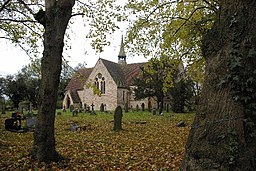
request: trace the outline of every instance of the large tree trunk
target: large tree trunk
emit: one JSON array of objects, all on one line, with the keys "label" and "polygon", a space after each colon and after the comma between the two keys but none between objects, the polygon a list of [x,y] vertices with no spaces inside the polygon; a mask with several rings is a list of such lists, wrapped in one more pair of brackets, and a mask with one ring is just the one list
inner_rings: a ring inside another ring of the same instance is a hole
[{"label": "large tree trunk", "polygon": [[191,128],[186,147],[186,151],[181,168],[181,170],[194,170],[198,171],[203,170],[256,170],[256,131],[255,127],[256,121],[256,89],[256,68],[256,0],[223,0],[219,9],[219,15],[212,29],[203,39],[203,52],[206,62],[206,74],[205,83],[202,92],[202,97],[199,108],[196,114],[194,122]]},{"label": "large tree trunk", "polygon": [[44,25],[45,30],[44,35],[44,49],[42,61],[41,66],[42,77],[39,94],[39,101],[38,120],[34,134],[33,155],[40,161],[55,161],[59,159],[59,156],[55,148],[54,125],[55,117],[55,113],[57,97],[57,92],[58,88],[61,69],[63,47],[64,45],[64,36],[67,25],[71,16],[72,8],[74,4],[73,0],[62,0],[57,1],[53,0],[46,0],[45,3],[46,8],[45,15],[38,16],[41,18],[36,18],[40,23]]}]

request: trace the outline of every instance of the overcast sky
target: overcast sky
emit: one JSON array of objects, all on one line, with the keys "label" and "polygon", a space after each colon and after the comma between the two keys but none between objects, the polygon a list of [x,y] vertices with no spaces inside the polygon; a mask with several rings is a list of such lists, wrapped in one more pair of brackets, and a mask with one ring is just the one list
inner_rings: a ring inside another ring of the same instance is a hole
[{"label": "overcast sky", "polygon": [[[72,26],[73,30],[71,37],[71,42],[72,48],[66,53],[63,54],[70,63],[69,64],[73,67],[77,66],[78,63],[87,63],[86,67],[93,67],[96,63],[99,58],[103,58],[117,63],[120,46],[122,34],[126,35],[125,34],[125,30],[126,26],[122,25],[119,30],[112,34],[111,38],[111,46],[105,47],[104,52],[100,54],[95,52],[90,45],[90,43],[86,37],[86,30],[81,22],[75,22],[74,26]],[[8,74],[16,74],[24,66],[30,63],[29,58],[24,51],[23,51],[18,47],[16,47],[9,42],[2,40],[0,42],[0,54],[1,58],[0,65],[0,76],[5,76]],[[143,57],[133,57],[126,53],[127,57],[127,62],[130,63],[144,62],[148,60]]]}]

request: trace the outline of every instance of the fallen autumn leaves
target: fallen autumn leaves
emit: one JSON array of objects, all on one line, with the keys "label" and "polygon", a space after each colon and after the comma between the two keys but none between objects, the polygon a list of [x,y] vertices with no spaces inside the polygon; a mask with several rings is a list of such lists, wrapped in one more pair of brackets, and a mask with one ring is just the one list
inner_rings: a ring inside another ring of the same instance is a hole
[{"label": "fallen autumn leaves", "polygon": [[[179,128],[175,126],[181,119],[186,121],[190,125],[194,115],[192,114],[175,114],[171,116],[154,116],[144,113],[125,113],[123,117],[123,126],[124,130],[117,132],[113,131],[113,123],[109,121],[113,119],[113,114],[102,114],[97,115],[81,114],[77,117],[72,117],[71,114],[56,116],[56,150],[66,159],[60,162],[47,164],[38,162],[30,158],[29,152],[33,142],[33,136],[31,132],[25,133],[14,133],[4,130],[4,121],[7,116],[0,118],[1,124],[0,130],[1,134],[0,145],[0,170],[89,170],[174,170],[178,170],[184,151],[187,137],[190,127],[188,126]],[[71,122],[75,122],[80,126],[90,125],[90,129],[86,130],[70,131],[69,128]],[[146,121],[146,124],[132,124],[132,122],[141,120]]]}]

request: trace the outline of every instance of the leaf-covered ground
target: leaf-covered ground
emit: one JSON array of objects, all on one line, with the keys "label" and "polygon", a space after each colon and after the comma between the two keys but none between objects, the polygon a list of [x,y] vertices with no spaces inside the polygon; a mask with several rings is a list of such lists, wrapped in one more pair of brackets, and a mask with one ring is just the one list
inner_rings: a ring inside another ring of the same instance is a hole
[{"label": "leaf-covered ground", "polygon": [[[21,133],[15,133],[4,130],[4,120],[10,116],[10,114],[0,115],[0,170],[91,170],[177,170],[181,162],[187,137],[194,114],[176,114],[161,116],[153,116],[148,113],[124,113],[123,120],[123,131],[117,132],[113,131],[113,114],[109,114],[101,113],[96,115],[84,114],[80,114],[76,117],[72,117],[70,113],[66,113],[61,115],[57,115],[55,124],[56,134],[56,150],[66,159],[56,163],[44,164],[32,159],[29,154],[33,141],[33,132]],[[86,130],[70,131],[69,129],[72,122],[76,122],[80,127],[86,127]],[[184,127],[175,127],[180,120],[185,120],[188,126]],[[146,121],[146,124],[136,124],[137,121]]]}]

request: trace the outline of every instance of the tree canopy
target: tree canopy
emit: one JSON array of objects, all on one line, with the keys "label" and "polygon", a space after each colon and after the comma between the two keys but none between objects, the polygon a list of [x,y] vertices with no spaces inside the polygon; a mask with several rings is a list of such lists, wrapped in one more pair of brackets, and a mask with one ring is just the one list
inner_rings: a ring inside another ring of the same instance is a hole
[{"label": "tree canopy", "polygon": [[160,1],[156,0],[148,1],[140,1],[128,0],[126,7],[132,17],[128,18],[132,21],[128,29],[128,39],[127,41],[130,52],[140,53],[146,57],[154,57],[167,56],[178,59],[181,59],[187,63],[191,76],[195,77],[195,79],[202,81],[202,75],[204,63],[204,59],[202,58],[201,45],[202,36],[210,29],[216,16],[216,12],[218,8],[218,1],[214,0],[205,0],[193,1],[189,0],[183,1],[176,0],[170,1]]},{"label": "tree canopy", "polygon": [[[40,58],[40,53],[42,53],[43,26],[35,20],[38,16],[40,18],[39,10],[44,11],[45,9],[45,4],[43,0],[30,0],[26,1],[22,0],[5,0],[0,3],[0,39],[4,39],[17,46],[24,50],[30,57]],[[118,24],[125,19],[125,15],[123,15],[122,6],[113,0],[95,0],[93,1],[76,1],[75,5],[74,5],[70,23],[67,28],[68,30],[72,29],[72,23],[76,21],[77,18],[81,18],[84,23],[85,28],[89,29],[87,36],[88,40],[90,40],[92,46],[96,51],[101,52],[105,46],[110,44],[109,39],[108,33],[112,33],[118,29]],[[69,41],[70,35],[73,32],[66,32],[65,39],[65,50],[72,46]]]}]

